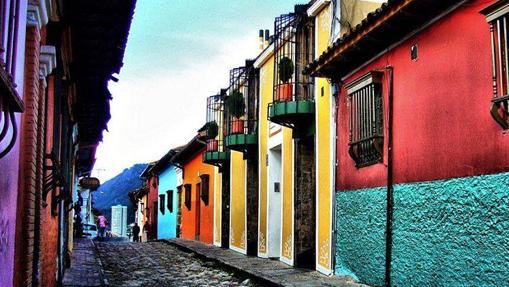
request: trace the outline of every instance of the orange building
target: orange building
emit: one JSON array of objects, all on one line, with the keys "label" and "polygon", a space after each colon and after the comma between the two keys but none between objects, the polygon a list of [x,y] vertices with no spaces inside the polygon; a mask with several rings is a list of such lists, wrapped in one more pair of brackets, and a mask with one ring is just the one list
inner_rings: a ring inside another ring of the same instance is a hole
[{"label": "orange building", "polygon": [[205,151],[206,144],[197,136],[190,141],[179,153],[175,155],[174,162],[182,168],[183,172],[183,183],[179,188],[179,192],[181,215],[177,224],[180,225],[180,237],[188,239],[198,240],[212,245],[213,239],[214,202],[213,198],[214,182],[213,176],[215,167],[202,163],[202,157]]}]

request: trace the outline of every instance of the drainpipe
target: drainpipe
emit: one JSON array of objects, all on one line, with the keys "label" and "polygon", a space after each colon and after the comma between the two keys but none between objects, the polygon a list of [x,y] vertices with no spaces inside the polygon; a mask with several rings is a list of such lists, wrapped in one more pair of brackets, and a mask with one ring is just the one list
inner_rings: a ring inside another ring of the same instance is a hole
[{"label": "drainpipe", "polygon": [[386,66],[385,69],[388,74],[388,124],[387,122],[388,130],[388,137],[387,142],[388,146],[387,165],[387,196],[386,219],[386,240],[385,285],[387,286],[391,286],[391,271],[392,253],[393,231],[393,207],[394,203],[393,194],[393,146],[392,142],[393,138],[393,66]]}]

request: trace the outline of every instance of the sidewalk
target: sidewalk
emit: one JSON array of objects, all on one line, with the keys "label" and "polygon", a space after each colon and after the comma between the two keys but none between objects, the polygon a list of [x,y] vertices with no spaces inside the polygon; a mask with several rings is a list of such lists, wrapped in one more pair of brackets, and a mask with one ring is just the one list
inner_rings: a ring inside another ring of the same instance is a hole
[{"label": "sidewalk", "polygon": [[196,241],[180,239],[169,239],[163,241],[174,246],[176,246],[189,252],[193,252],[203,258],[220,263],[239,272],[243,272],[259,279],[269,284],[277,286],[327,286],[356,287],[367,286],[356,283],[349,277],[326,276],[316,271],[312,270],[294,268],[279,261],[254,257],[249,257],[234,251],[228,249],[224,249]]},{"label": "sidewalk", "polygon": [[63,281],[63,286],[68,287],[78,287],[85,286],[94,287],[107,285],[104,281],[103,270],[99,259],[97,255],[95,246],[91,239],[83,238],[75,238],[74,247],[71,259],[71,266],[65,273]]}]

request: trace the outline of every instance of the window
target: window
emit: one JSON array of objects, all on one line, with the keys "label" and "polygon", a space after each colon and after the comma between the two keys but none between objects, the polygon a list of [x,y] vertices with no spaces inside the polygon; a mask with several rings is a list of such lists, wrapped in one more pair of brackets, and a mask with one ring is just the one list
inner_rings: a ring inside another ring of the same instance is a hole
[{"label": "window", "polygon": [[382,89],[381,81],[382,79],[382,73],[378,72],[373,72],[364,76],[347,86],[350,113],[349,134],[349,154],[355,162],[357,167],[362,167],[374,164],[382,161],[383,155],[383,112]]},{"label": "window", "polygon": [[169,190],[165,193],[167,193],[167,207],[170,213],[174,212],[173,211],[173,190]]},{"label": "window", "polygon": [[490,30],[491,38],[492,80],[493,90],[493,95],[490,112],[495,121],[504,129],[509,129],[509,52],[508,38],[509,20],[509,4],[499,1],[480,12],[486,15]]},{"label": "window", "polygon": [[208,174],[204,174],[200,176],[201,180],[200,193],[201,198],[206,206],[207,205],[209,204],[209,176]]},{"label": "window", "polygon": [[185,198],[184,203],[188,210],[191,210],[191,197],[192,185],[190,184],[185,184],[184,187],[185,194]]},{"label": "window", "polygon": [[159,209],[161,213],[161,214],[165,214],[165,196],[166,195],[163,194],[159,195]]}]

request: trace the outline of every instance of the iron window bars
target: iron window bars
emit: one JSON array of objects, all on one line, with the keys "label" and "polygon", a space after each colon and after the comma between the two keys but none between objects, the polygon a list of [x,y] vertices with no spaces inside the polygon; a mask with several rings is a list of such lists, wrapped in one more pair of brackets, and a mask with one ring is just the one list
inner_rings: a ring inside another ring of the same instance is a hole
[{"label": "iron window bars", "polygon": [[383,120],[382,73],[377,72],[373,72],[364,76],[347,86],[349,106],[349,154],[355,162],[357,167],[362,167],[374,164],[382,161],[383,157]]},{"label": "iron window bars", "polygon": [[509,53],[508,38],[509,4],[505,4],[501,8],[498,2],[482,11],[482,13],[486,15],[490,30],[491,42],[492,74],[493,96],[490,111],[493,118],[504,130],[509,129]]},{"label": "iron window bars", "polygon": [[209,175],[207,174],[203,174],[201,175],[200,176],[201,180],[200,191],[200,196],[206,207],[209,203]]},{"label": "iron window bars", "polygon": [[[240,67],[230,70],[230,81],[229,94],[226,100],[228,102],[233,93],[238,93],[242,94],[244,101],[244,107],[234,106],[228,105],[228,128],[227,133],[228,135],[235,134],[257,134],[257,98],[254,80],[254,68],[246,66],[247,67]],[[236,113],[244,114],[239,118],[235,117]],[[237,111],[234,109],[242,109],[242,111]]]},{"label": "iron window bars", "polygon": [[[207,138],[207,152],[223,152],[225,151],[223,143],[227,124],[225,110],[225,106],[226,90],[221,90],[220,94],[208,97],[207,102],[206,128]],[[215,124],[217,128],[215,129],[217,134],[210,134],[211,129],[210,126]]]},{"label": "iron window bars", "polygon": [[307,17],[306,10],[307,5],[296,5],[295,13],[284,14],[275,19],[274,37],[275,53],[274,76],[274,102],[313,100],[313,87],[314,85],[313,78],[308,75],[303,75],[302,70],[314,60],[314,22]]},{"label": "iron window bars", "polygon": [[169,190],[165,193],[167,193],[167,207],[170,213],[173,213],[173,190]]},{"label": "iron window bars", "polygon": [[159,196],[159,209],[162,215],[163,214],[164,216],[165,212],[165,196],[166,195],[162,194],[160,195]]},{"label": "iron window bars", "polygon": [[192,185],[190,184],[185,184],[184,187],[184,193],[185,191],[184,200],[185,205],[189,211],[190,209],[191,211],[191,197]]},{"label": "iron window bars", "polygon": [[[0,17],[0,159],[6,156],[13,148],[18,136],[18,129],[14,113],[24,111],[23,103],[16,90],[15,79],[17,52],[19,19],[20,13],[20,0],[15,0],[11,1],[5,0],[0,0],[0,10],[2,15]],[[9,138],[8,142],[4,142],[5,138]]]}]

